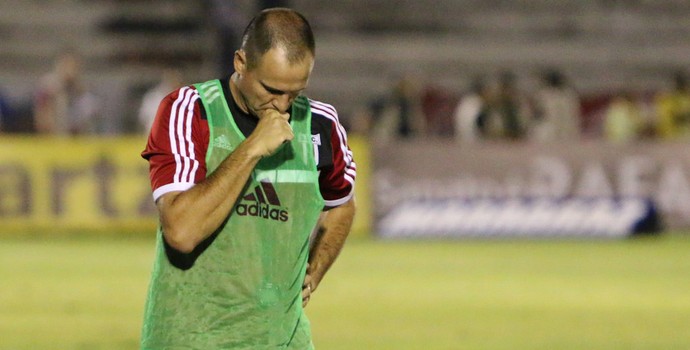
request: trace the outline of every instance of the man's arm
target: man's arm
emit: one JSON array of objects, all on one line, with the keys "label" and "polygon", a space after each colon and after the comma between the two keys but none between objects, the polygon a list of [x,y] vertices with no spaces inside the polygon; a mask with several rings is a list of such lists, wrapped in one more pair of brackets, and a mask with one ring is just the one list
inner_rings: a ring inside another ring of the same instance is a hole
[{"label": "man's arm", "polygon": [[175,249],[183,253],[189,253],[202,241],[213,233],[222,223],[230,212],[241,192],[252,170],[260,158],[252,155],[242,145],[221,163],[214,173],[187,191],[167,193],[160,197],[156,203],[158,208],[164,237],[167,243]]},{"label": "man's arm", "polygon": [[303,306],[308,301],[311,293],[316,290],[324,276],[338,256],[344,245],[346,239],[351,229],[353,220],[355,213],[354,197],[347,202],[324,213],[325,215],[318,228],[316,236],[312,247],[310,251],[309,263],[303,291]]},{"label": "man's arm", "polygon": [[159,198],[157,202],[164,238],[171,247],[183,253],[189,253],[201,242],[215,232],[228,216],[240,195],[253,169],[261,158],[271,154],[283,143],[290,140],[294,137],[288,121],[289,115],[270,110],[261,118],[256,128],[249,137],[238,146],[236,150],[221,163],[214,173],[188,190],[167,193]]}]

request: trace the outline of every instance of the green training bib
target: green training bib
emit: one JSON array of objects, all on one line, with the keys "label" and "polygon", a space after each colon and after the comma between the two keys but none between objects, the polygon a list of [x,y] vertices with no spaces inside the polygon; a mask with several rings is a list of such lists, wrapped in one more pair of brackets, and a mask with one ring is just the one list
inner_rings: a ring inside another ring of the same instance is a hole
[{"label": "green training bib", "polygon": [[[272,156],[263,158],[257,165],[227,220],[213,240],[189,269],[183,270],[172,265],[166,256],[160,229],[158,233],[157,250],[147,303],[142,336],[142,349],[313,349],[308,319],[302,309],[301,293],[309,251],[309,237],[324,206],[318,187],[318,177],[311,138],[311,113],[308,100],[300,96],[293,102],[290,122],[295,136],[292,141],[283,145]],[[195,85],[205,108],[210,130],[209,145],[206,157],[208,177],[227,156],[231,154],[245,138],[235,123],[225,100],[219,80]]]}]

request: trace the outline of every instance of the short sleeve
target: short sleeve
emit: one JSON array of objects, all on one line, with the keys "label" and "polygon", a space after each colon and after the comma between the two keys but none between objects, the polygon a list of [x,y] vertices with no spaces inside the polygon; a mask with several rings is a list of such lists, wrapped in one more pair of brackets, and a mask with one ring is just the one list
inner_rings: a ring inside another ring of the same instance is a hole
[{"label": "short sleeve", "polygon": [[141,156],[149,161],[149,173],[154,201],[164,194],[175,191],[185,191],[204,179],[206,175],[205,155],[208,145],[208,124],[202,117],[198,92],[191,85],[174,91],[163,98],[157,111],[151,130],[146,147]]},{"label": "short sleeve", "polygon": [[321,170],[319,177],[319,184],[322,196],[327,207],[335,207],[345,203],[353,197],[356,174],[356,165],[354,161],[352,152],[347,143],[347,135],[345,129],[339,121],[336,109],[331,105],[316,101],[310,99],[310,104],[312,111],[312,116],[317,115],[322,116],[330,121],[330,135],[329,140],[331,144],[332,156],[333,161],[332,165]]}]

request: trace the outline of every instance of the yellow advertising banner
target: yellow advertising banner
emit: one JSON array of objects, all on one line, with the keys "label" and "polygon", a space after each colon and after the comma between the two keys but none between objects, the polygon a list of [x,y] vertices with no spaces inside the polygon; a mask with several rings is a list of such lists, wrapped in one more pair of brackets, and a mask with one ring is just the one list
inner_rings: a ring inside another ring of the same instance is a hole
[{"label": "yellow advertising banner", "polygon": [[[71,138],[20,136],[2,136],[0,140],[0,232],[41,232],[83,230],[123,230],[153,232],[157,222],[157,212],[152,200],[147,162],[139,156],[147,140],[143,137],[89,138]],[[368,232],[368,196],[361,191],[368,191],[366,183],[368,155],[366,141],[356,138],[351,141],[358,167],[358,183],[356,190],[360,204],[354,232]]]},{"label": "yellow advertising banner", "polygon": [[152,200],[148,176],[148,163],[139,156],[144,147],[146,140],[140,137],[122,138],[87,138],[13,137],[3,136],[0,140],[0,229],[10,230],[19,229],[49,230],[118,228],[125,229],[145,229],[155,227],[156,213]]}]

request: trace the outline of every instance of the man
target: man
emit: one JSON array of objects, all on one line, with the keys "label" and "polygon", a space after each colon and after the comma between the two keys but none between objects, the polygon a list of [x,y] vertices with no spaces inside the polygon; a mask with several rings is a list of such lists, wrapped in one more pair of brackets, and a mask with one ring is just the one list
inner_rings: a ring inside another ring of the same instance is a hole
[{"label": "man", "polygon": [[65,48],[57,55],[52,71],[40,78],[33,102],[34,126],[36,132],[46,134],[62,135],[60,136],[87,134],[93,132],[96,120],[100,110],[100,99],[90,91],[84,83],[81,76],[81,55],[72,48]]},{"label": "man", "polygon": [[353,193],[355,168],[344,131],[332,106],[303,97],[314,62],[314,38],[308,22],[297,12],[286,9],[269,9],[258,14],[245,30],[241,48],[235,52],[233,63],[235,71],[229,79],[215,80],[182,88],[168,95],[161,103],[143,157],[149,160],[153,194],[160,216],[157,252],[146,308],[142,340],[142,349],[312,349],[309,323],[302,310],[342,248],[354,215]]}]

